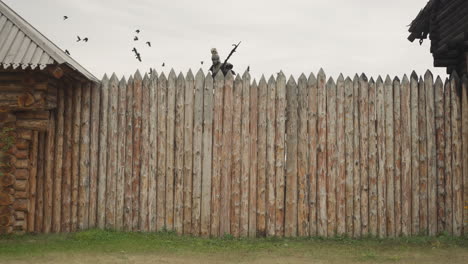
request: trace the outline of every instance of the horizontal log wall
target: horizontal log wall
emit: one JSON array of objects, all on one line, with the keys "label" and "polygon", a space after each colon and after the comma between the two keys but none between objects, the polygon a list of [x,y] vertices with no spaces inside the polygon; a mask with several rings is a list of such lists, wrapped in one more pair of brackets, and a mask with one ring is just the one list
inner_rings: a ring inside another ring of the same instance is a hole
[{"label": "horizontal log wall", "polygon": [[328,79],[322,70],[316,75],[286,78],[284,74],[251,82],[248,71],[242,76],[205,75],[200,69],[194,77],[191,71],[185,76],[174,72],[141,76],[137,71],[129,80],[104,77],[100,86],[78,85],[65,86],[57,99],[58,108],[52,112],[48,133],[33,134],[39,139],[32,149],[34,182],[30,182],[32,214],[24,218],[31,232],[67,232],[96,227],[132,231],[174,230],[178,233],[208,236],[221,236],[227,233],[237,236],[320,236],[329,237],[337,235],[390,237],[421,234],[434,235],[443,232],[456,235],[467,234],[468,213],[464,206],[468,206],[468,114],[467,79],[454,76],[445,82],[428,72],[422,78],[414,74],[401,78],[368,78],[364,75],[348,78]]}]

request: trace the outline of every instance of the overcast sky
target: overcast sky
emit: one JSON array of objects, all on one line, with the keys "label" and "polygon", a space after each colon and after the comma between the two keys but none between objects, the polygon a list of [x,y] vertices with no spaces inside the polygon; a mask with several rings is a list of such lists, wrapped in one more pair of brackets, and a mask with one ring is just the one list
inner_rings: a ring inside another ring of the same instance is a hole
[{"label": "overcast sky", "polygon": [[[414,70],[421,75],[429,68],[435,75],[446,76],[444,68],[434,68],[428,40],[421,47],[416,40],[413,44],[407,40],[409,24],[428,0],[241,0],[232,1],[218,0],[17,0],[2,0],[62,49],[68,49],[72,57],[99,78],[105,73],[116,73],[127,77],[138,69],[145,73],[151,68],[168,73],[172,67],[178,72],[185,72],[190,68],[195,72],[202,66],[205,73],[211,64],[210,48],[217,47],[222,60],[229,54],[233,43],[243,41],[230,60],[237,72],[243,73],[249,64],[252,77],[258,77],[263,73],[267,77],[281,70],[287,75],[298,76],[303,73],[317,72],[322,67],[328,75],[335,77],[340,73],[351,76],[357,73],[366,73],[368,77],[382,75],[401,76]],[[143,62],[138,62],[131,51],[135,46],[141,54]],[[76,42],[76,35],[89,38],[89,43]],[[136,29],[140,29],[139,41],[133,41]],[[145,45],[146,40],[152,42],[151,49]],[[69,20],[63,21],[64,15],[68,16]],[[163,61],[166,66],[161,68]]]}]

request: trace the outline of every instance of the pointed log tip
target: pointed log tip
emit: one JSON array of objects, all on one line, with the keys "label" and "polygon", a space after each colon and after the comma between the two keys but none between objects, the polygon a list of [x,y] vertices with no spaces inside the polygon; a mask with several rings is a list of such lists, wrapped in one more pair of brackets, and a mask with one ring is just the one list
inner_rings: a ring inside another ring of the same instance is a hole
[{"label": "pointed log tip", "polygon": [[169,73],[169,76],[167,77],[172,78],[176,78],[176,73],[174,69],[172,67]]},{"label": "pointed log tip", "polygon": [[324,72],[323,68],[320,68],[318,74],[320,76],[325,76],[325,72]]},{"label": "pointed log tip", "polygon": [[212,82],[213,80],[213,78],[210,72],[207,72],[206,76],[205,74],[205,82],[208,81]]},{"label": "pointed log tip", "polygon": [[335,82],[333,78],[331,77],[330,77],[327,82],[327,85],[330,86],[334,86],[335,84]]},{"label": "pointed log tip", "polygon": [[252,86],[255,87],[257,86],[257,82],[255,78],[254,79],[252,83]]},{"label": "pointed log tip", "polygon": [[352,83],[352,80],[348,75],[345,80],[345,82]]},{"label": "pointed log tip", "polygon": [[197,71],[197,75],[200,74],[204,76],[205,75],[202,68],[201,68]]},{"label": "pointed log tip", "polygon": [[125,76],[121,76],[123,77],[121,78],[119,83],[120,85],[124,85],[126,82]]},{"label": "pointed log tip", "polygon": [[442,80],[440,76],[437,76],[435,83],[437,85],[442,85],[443,84]]},{"label": "pointed log tip", "polygon": [[422,77],[423,76],[419,76],[419,82],[422,83],[424,81]]},{"label": "pointed log tip", "polygon": [[249,79],[250,78],[250,74],[248,70],[247,72],[247,68],[242,75],[242,78],[245,79]]},{"label": "pointed log tip", "polygon": [[316,77],[312,71],[309,75],[308,80],[310,82],[316,82]]},{"label": "pointed log tip", "polygon": [[143,77],[144,82],[145,81],[149,81],[149,77],[147,73],[145,73]]},{"label": "pointed log tip", "polygon": [[306,81],[307,81],[307,78],[305,74],[303,73],[301,73],[300,77],[299,75],[299,80]]},{"label": "pointed log tip", "polygon": [[467,74],[463,74],[462,79],[462,80],[464,83],[468,81],[468,77]]},{"label": "pointed log tip", "polygon": [[433,78],[433,76],[432,72],[428,69],[427,69],[424,76],[426,78],[424,79]]},{"label": "pointed log tip", "polygon": [[341,81],[340,82],[345,80],[344,76],[341,72],[338,77],[337,81]]},{"label": "pointed log tip", "polygon": [[394,83],[399,83],[400,82],[400,78],[397,76],[395,76],[393,80]]},{"label": "pointed log tip", "polygon": [[272,85],[276,82],[274,77],[273,74],[269,77],[268,82],[271,86]]},{"label": "pointed log tip", "polygon": [[291,74],[287,82],[288,85],[296,85],[296,82],[293,76]]},{"label": "pointed log tip", "polygon": [[[232,71],[228,71],[228,72],[225,76],[226,79],[234,79],[234,75],[233,75]],[[221,72],[220,70],[219,72]]]},{"label": "pointed log tip", "polygon": [[262,74],[260,79],[259,84],[264,83],[266,83],[266,79],[264,75],[265,74]]},{"label": "pointed log tip", "polygon": [[381,76],[379,75],[376,82],[379,84],[383,83],[383,80]]},{"label": "pointed log tip", "polygon": [[194,78],[194,76],[191,69],[189,69],[187,73],[187,80],[193,80]]},{"label": "pointed log tip", "polygon": [[374,84],[375,82],[374,78],[372,76],[369,81],[370,84]]},{"label": "pointed log tip", "polygon": [[197,72],[196,77],[195,75],[195,79],[200,79],[204,78],[204,74],[202,70],[200,68]]},{"label": "pointed log tip", "polygon": [[368,79],[365,73],[361,73],[360,78],[364,81],[368,81]]},{"label": "pointed log tip", "polygon": [[410,76],[411,79],[418,80],[418,76],[417,73],[413,70]]},{"label": "pointed log tip", "polygon": [[456,70],[453,70],[451,76],[450,74],[450,79],[452,80],[456,79],[454,80],[459,80],[459,76]]},{"label": "pointed log tip", "polygon": [[133,82],[133,77],[131,74],[128,79],[128,82]]},{"label": "pointed log tip", "polygon": [[409,83],[409,80],[407,75],[405,73],[402,80],[403,83]]},{"label": "pointed log tip", "polygon": [[389,85],[393,82],[392,81],[389,75],[387,74],[385,78],[385,84]]},{"label": "pointed log tip", "polygon": [[105,73],[102,78],[102,81],[108,81],[108,77],[106,73]]},{"label": "pointed log tip", "polygon": [[184,77],[183,72],[182,74],[181,70],[177,76],[178,79],[183,79]]},{"label": "pointed log tip", "polygon": [[115,72],[114,72],[111,77],[110,80],[112,82],[118,82],[118,78]]},{"label": "pointed log tip", "polygon": [[160,79],[165,80],[166,80],[166,76],[164,72],[162,72],[160,76]]},{"label": "pointed log tip", "polygon": [[224,79],[224,75],[223,75],[222,71],[218,71],[216,75],[214,77],[215,80],[222,80]]},{"label": "pointed log tip", "polygon": [[134,75],[134,80],[142,80],[142,78],[141,74],[139,70],[137,70]]}]

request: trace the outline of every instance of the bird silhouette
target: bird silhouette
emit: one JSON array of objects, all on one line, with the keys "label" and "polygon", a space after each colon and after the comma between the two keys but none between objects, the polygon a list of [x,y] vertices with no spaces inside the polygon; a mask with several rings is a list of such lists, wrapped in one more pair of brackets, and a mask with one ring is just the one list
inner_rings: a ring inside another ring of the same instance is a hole
[{"label": "bird silhouette", "polygon": [[70,55],[70,52],[67,50],[65,50],[65,53],[68,55]]},{"label": "bird silhouette", "polygon": [[131,50],[134,51],[136,53],[138,53],[137,49],[135,47]]},{"label": "bird silhouette", "polygon": [[134,38],[134,41],[137,41],[138,39],[138,37],[136,35]]},{"label": "bird silhouette", "polygon": [[166,66],[165,65],[165,63],[163,61],[162,67]]},{"label": "bird silhouette", "polygon": [[88,38],[86,36],[83,40],[84,42],[88,42]]},{"label": "bird silhouette", "polygon": [[138,28],[135,32],[138,34],[139,32],[140,34],[140,30]]},{"label": "bird silhouette", "polygon": [[77,37],[77,41],[76,42],[82,41],[81,40],[81,39],[78,35]]},{"label": "bird silhouette", "polygon": [[151,42],[147,41],[146,43],[150,48],[151,46]]},{"label": "bird silhouette", "polygon": [[63,16],[63,20],[69,19],[68,18],[68,16]]},{"label": "bird silhouette", "polygon": [[140,61],[141,63],[142,61],[140,54],[141,53],[136,53],[136,59]]},{"label": "bird silhouette", "polygon": [[203,65],[203,63],[205,62],[201,61],[201,65]]},{"label": "bird silhouette", "polygon": [[151,67],[149,70],[149,73],[150,75],[153,74],[153,71]]},{"label": "bird silhouette", "polygon": [[247,67],[247,72],[251,71],[250,70],[250,66]]}]

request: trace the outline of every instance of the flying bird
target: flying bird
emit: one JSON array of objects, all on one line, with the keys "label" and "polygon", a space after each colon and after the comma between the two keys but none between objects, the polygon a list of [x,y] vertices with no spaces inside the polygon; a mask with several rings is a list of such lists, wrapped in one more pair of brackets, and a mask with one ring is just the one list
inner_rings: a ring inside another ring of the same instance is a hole
[{"label": "flying bird", "polygon": [[65,50],[65,53],[68,55],[70,55],[70,52],[67,50]]},{"label": "flying bird", "polygon": [[63,20],[69,19],[68,18],[68,16],[63,16]]},{"label": "flying bird", "polygon": [[165,65],[165,63],[163,61],[162,67],[166,66]]},{"label": "flying bird", "polygon": [[247,72],[251,71],[250,70],[250,66],[247,67]]},{"label": "flying bird", "polygon": [[77,41],[76,42],[82,41],[81,40],[81,39],[78,35],[77,37]]},{"label": "flying bird", "polygon": [[150,48],[151,46],[151,42],[147,41],[146,43]]},{"label": "flying bird", "polygon": [[140,30],[138,28],[135,32],[138,34],[139,32],[140,34]]},{"label": "flying bird", "polygon": [[201,65],[203,65],[203,61],[201,61]]},{"label": "flying bird", "polygon": [[88,38],[87,37],[83,39],[84,42],[88,42]]},{"label": "flying bird", "polygon": [[141,62],[142,62],[141,58],[140,53],[137,53],[136,55],[136,59],[140,61]]},{"label": "flying bird", "polygon": [[153,72],[152,68],[150,68],[149,73],[150,75],[154,73]]},{"label": "flying bird", "polygon": [[131,50],[134,51],[135,53],[139,53],[138,52],[135,47]]},{"label": "flying bird", "polygon": [[136,35],[134,38],[134,41],[137,41],[138,39],[138,37]]}]

